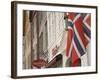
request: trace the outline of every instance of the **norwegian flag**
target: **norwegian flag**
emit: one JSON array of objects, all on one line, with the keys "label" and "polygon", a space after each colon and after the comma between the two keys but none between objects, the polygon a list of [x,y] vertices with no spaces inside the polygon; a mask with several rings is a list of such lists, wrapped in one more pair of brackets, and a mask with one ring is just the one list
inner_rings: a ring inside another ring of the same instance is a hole
[{"label": "norwegian flag", "polygon": [[65,14],[68,16],[67,22],[68,26],[67,24],[68,32],[67,40],[66,53],[67,57],[70,58],[71,56],[71,66],[78,66],[79,64],[79,60],[81,60],[81,56],[82,56],[86,53],[86,49],[89,42],[91,38],[91,15],[86,13],[76,13],[70,12]]}]

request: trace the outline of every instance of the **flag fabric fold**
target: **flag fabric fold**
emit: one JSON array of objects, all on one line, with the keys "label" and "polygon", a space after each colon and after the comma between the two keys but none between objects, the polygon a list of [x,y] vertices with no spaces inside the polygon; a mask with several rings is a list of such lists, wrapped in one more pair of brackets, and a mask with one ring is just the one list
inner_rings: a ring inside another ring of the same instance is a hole
[{"label": "flag fabric fold", "polygon": [[91,36],[91,15],[88,13],[78,13],[68,12],[67,14],[66,12],[67,18],[67,26],[68,32],[67,41],[66,52],[66,56],[71,59],[70,61],[71,63],[70,67],[71,66],[80,66],[81,60],[81,56],[82,56],[86,53],[86,49],[89,42],[90,42]]}]

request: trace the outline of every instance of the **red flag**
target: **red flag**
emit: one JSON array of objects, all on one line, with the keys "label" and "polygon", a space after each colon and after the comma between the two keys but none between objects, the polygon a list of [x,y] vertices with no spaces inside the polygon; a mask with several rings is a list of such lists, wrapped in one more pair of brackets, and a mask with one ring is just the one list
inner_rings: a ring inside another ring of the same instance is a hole
[{"label": "red flag", "polygon": [[[67,25],[68,29],[67,44],[66,50],[66,54],[69,59],[70,56],[72,60],[71,61],[72,66],[78,66],[79,64],[80,57],[84,55],[86,52],[86,47],[89,42],[89,40],[91,37],[91,33],[89,25],[91,24],[90,19],[91,21],[91,17],[90,14],[86,14],[84,13],[83,15],[80,13],[68,13],[68,22],[67,20],[68,27]],[[84,17],[82,16],[84,15]]]}]

